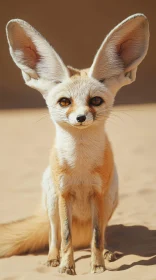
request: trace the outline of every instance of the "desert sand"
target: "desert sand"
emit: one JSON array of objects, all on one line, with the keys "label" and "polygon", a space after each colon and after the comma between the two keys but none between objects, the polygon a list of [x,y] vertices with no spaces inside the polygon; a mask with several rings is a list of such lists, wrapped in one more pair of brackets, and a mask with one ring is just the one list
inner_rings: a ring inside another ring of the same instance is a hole
[{"label": "desert sand", "polygon": [[[120,184],[120,197],[119,204],[109,224],[107,231],[107,243],[111,249],[123,252],[124,256],[112,263],[106,262],[106,266],[107,270],[102,274],[94,275],[90,274],[90,250],[84,250],[75,252],[76,270],[77,274],[73,279],[79,279],[136,280],[156,280],[156,105],[144,105],[140,106],[133,106],[115,107],[115,108],[107,124],[107,129],[113,148],[119,176]],[[54,135],[54,128],[49,119],[48,114],[46,109],[39,109],[35,110],[20,110],[0,111],[0,223],[4,223],[31,215],[40,201],[40,194],[41,190],[40,185],[42,174],[48,164],[49,152]],[[15,256],[0,260],[0,280],[33,280],[68,279],[74,276],[63,275],[59,274],[57,268],[48,268],[44,264],[48,255],[35,253],[35,255]]]}]

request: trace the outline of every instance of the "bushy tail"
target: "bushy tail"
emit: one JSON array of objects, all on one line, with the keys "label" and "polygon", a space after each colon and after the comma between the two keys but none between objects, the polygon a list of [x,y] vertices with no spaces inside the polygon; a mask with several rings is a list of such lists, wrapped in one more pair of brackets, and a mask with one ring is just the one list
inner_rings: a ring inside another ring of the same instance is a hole
[{"label": "bushy tail", "polygon": [[48,244],[48,240],[49,226],[48,219],[46,215],[46,213],[42,214],[40,214],[32,216],[28,218],[14,222],[0,225],[0,257],[8,257],[13,255],[17,255],[27,253],[35,252],[35,251],[44,249]]}]

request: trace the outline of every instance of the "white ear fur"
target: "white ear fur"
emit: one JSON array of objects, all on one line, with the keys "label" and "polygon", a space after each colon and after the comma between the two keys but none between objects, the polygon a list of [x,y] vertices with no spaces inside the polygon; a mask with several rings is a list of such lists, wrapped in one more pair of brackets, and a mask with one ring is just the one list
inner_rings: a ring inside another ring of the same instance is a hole
[{"label": "white ear fur", "polygon": [[89,76],[93,77],[100,81],[104,80],[106,85],[115,93],[123,86],[132,82],[135,81],[137,68],[146,55],[148,49],[149,39],[149,28],[147,18],[142,14],[136,14],[129,17],[123,21],[112,30],[107,36],[103,42],[95,57],[92,65],[89,71]]},{"label": "white ear fur", "polygon": [[61,82],[69,76],[68,71],[61,59],[55,51],[50,45],[42,36],[41,34],[36,31],[33,27],[26,22],[22,20],[18,19],[14,19],[9,21],[6,28],[7,37],[9,45],[10,53],[14,61],[18,67],[22,70],[22,74],[26,84],[38,90],[42,93],[45,98],[50,87],[55,84]]}]

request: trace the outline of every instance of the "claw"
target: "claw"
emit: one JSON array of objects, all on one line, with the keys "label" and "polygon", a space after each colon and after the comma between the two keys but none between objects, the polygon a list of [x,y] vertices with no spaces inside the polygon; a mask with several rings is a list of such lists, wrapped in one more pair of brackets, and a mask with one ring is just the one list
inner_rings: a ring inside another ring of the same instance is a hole
[{"label": "claw", "polygon": [[91,272],[92,273],[101,273],[105,271],[105,266],[101,265],[97,266],[99,265],[93,265]]},{"label": "claw", "polygon": [[59,266],[60,263],[58,259],[51,259],[53,260],[48,260],[46,264],[48,267],[52,266],[50,267],[55,267]]},{"label": "claw", "polygon": [[67,267],[63,266],[62,268],[60,265],[59,269],[59,273],[64,273],[70,275],[76,275],[75,269],[72,265],[72,267]]},{"label": "claw", "polygon": [[116,252],[106,251],[104,254],[104,259],[105,259],[110,262],[112,262],[122,257],[123,255],[123,253],[122,252],[114,251]]}]

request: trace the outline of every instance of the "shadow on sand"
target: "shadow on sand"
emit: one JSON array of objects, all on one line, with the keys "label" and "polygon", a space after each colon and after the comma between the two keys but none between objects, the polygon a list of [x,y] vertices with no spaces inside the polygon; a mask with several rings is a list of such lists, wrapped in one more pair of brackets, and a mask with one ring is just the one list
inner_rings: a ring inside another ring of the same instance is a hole
[{"label": "shadow on sand", "polygon": [[156,255],[156,230],[149,230],[147,227],[139,225],[132,226],[116,225],[112,225],[107,228],[106,233],[106,238],[107,246],[109,250],[116,251],[120,251],[124,253],[124,255],[128,255],[132,254],[141,256],[146,257],[151,257]]},{"label": "shadow on sand", "polygon": [[144,257],[150,257],[150,259],[145,260],[141,260],[128,265],[123,265],[116,270],[125,270],[131,267],[138,265],[150,266],[151,265],[156,265],[156,230],[151,230],[144,226],[138,225],[132,226],[116,225],[112,225],[107,228],[106,232],[106,236],[107,248],[111,251],[119,251],[123,253],[123,255],[138,255]]},{"label": "shadow on sand", "polygon": [[[140,260],[127,265],[123,265],[116,269],[115,270],[119,271],[128,269],[131,267],[138,265],[150,266],[151,265],[156,265],[156,230],[149,230],[147,227],[139,225],[132,226],[116,225],[112,225],[107,227],[106,233],[106,237],[107,249],[113,252],[117,251],[118,252],[122,252],[124,256],[127,255],[138,255],[144,257],[149,257],[149,259],[144,260]],[[85,259],[90,257],[90,255],[87,255],[80,257],[75,260],[76,262],[82,259]],[[85,251],[87,251],[89,254],[90,250],[89,249]]]}]

